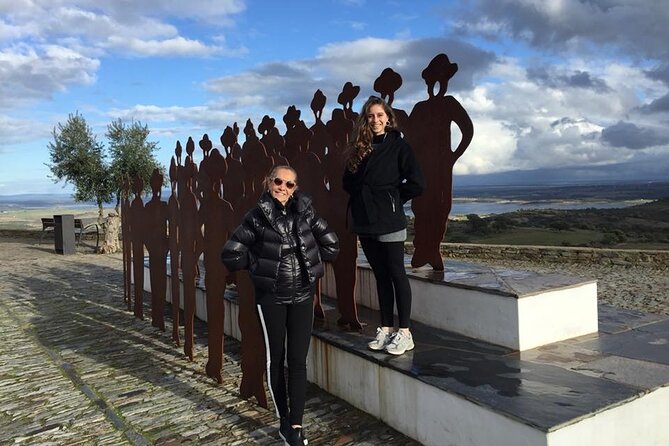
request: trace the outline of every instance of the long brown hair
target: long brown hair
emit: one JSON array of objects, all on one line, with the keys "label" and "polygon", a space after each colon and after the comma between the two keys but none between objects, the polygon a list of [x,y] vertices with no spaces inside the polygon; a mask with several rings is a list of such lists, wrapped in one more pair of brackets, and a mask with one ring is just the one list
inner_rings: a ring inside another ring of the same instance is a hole
[{"label": "long brown hair", "polygon": [[385,130],[394,129],[396,120],[395,115],[392,109],[382,98],[375,96],[371,96],[364,104],[355,124],[350,144],[349,143],[347,165],[348,170],[354,173],[357,171],[361,163],[366,157],[370,155],[373,149],[372,146],[373,133],[367,117],[369,113],[370,108],[375,105],[381,105],[388,117],[388,122]]}]

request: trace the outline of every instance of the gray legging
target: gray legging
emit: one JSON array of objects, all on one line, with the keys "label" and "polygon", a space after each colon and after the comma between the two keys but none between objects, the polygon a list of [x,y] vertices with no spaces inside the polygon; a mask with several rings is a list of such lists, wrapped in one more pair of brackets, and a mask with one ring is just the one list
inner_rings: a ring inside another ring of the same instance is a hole
[{"label": "gray legging", "polygon": [[[302,425],[306,393],[307,376],[306,371],[306,357],[308,352],[313,323],[313,297],[304,302],[293,304],[271,304],[257,305],[264,336],[267,356],[267,377],[271,395],[275,405],[277,416],[282,417],[289,417],[290,425]],[[288,395],[286,391],[286,380],[284,370],[284,360],[287,356],[288,367]]]}]

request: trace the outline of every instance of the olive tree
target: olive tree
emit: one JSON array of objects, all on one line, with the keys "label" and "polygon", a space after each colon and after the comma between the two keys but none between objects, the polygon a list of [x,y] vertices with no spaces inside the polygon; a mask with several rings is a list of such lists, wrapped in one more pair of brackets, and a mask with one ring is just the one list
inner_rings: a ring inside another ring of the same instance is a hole
[{"label": "olive tree", "polygon": [[100,220],[103,215],[103,204],[111,202],[112,194],[114,189],[112,179],[109,174],[109,167],[105,159],[104,146],[98,142],[83,116],[77,112],[69,115],[65,124],[58,123],[52,132],[53,141],[48,144],[51,163],[47,164],[53,176],[54,182],[63,181],[70,184],[74,187],[73,199],[78,202],[95,201],[98,207]]},{"label": "olive tree", "polygon": [[122,185],[125,178],[133,179],[137,174],[143,179],[146,190],[150,190],[150,178],[153,171],[156,167],[164,174],[164,168],[156,159],[154,154],[158,149],[158,144],[147,140],[151,130],[140,122],[133,121],[129,124],[124,123],[120,118],[108,124],[106,135],[109,141],[109,148],[111,160],[110,173],[114,187],[114,192],[116,199],[116,211],[119,212],[119,207],[122,196]]}]

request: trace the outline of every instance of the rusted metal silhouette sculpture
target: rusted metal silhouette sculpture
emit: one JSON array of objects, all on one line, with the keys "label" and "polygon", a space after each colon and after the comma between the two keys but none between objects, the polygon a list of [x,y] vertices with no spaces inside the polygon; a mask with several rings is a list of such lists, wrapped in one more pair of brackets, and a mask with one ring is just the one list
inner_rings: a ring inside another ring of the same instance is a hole
[{"label": "rusted metal silhouette sculpture", "polygon": [[259,139],[265,148],[267,153],[274,161],[274,165],[288,165],[289,163],[287,159],[282,155],[285,151],[285,140],[276,127],[276,123],[275,119],[265,115],[262,120],[260,125],[258,126],[258,130],[263,136]]},{"label": "rusted metal silhouette sculpture", "polygon": [[342,91],[338,97],[338,103],[341,104],[346,118],[355,121],[358,115],[353,109],[353,102],[358,95],[360,91],[360,86],[355,86],[350,82],[346,82],[343,87]]},{"label": "rusted metal silhouette sculpture", "polygon": [[132,219],[130,215],[130,185],[129,180],[126,176],[123,181],[121,203],[121,219],[123,242],[122,249],[123,257],[124,291],[124,299],[127,305],[127,310],[132,312],[132,282],[131,278],[132,270],[132,258],[130,228],[130,223]]},{"label": "rusted metal silhouette sculpture", "polygon": [[224,199],[229,202],[237,213],[233,219],[234,223],[241,221],[240,206],[245,194],[245,177],[244,168],[239,158],[236,158],[232,155],[236,148],[241,149],[237,142],[238,128],[235,123],[236,132],[231,126],[226,128],[220,139],[226,153],[227,172],[222,181]]},{"label": "rusted metal silhouette sculpture", "polygon": [[168,212],[167,203],[161,201],[161,190],[163,183],[163,176],[158,169],[154,169],[151,178],[152,199],[144,206],[143,230],[145,234],[144,238],[149,257],[149,266],[151,290],[151,313],[152,325],[165,332],[164,313],[164,304],[166,297],[167,275],[166,265],[167,261],[168,243]]},{"label": "rusted metal silhouette sculpture", "polygon": [[402,79],[400,75],[390,68],[385,68],[380,75],[374,82],[374,90],[379,93],[380,97],[386,101],[389,106],[393,109],[396,120],[396,128],[404,133],[409,122],[409,117],[406,111],[392,107],[395,93],[402,85]]},{"label": "rusted metal silhouette sculpture", "polygon": [[[169,172],[171,195],[167,203],[168,217],[168,246],[170,254],[170,286],[172,310],[172,338],[178,347],[180,343],[179,331],[181,304],[180,294],[179,263],[178,235],[179,205],[177,197],[177,186],[178,168],[174,157],[172,157]],[[181,151],[181,146],[177,142],[177,147],[179,154]]]},{"label": "rusted metal silhouette sculpture", "polygon": [[[452,183],[453,167],[458,158],[463,154],[471,142],[473,135],[473,124],[465,109],[453,96],[446,96],[449,80],[458,70],[457,64],[451,63],[445,54],[438,54],[421,73],[426,83],[429,98],[416,104],[410,114],[407,139],[414,151],[423,171],[427,186],[422,195],[412,200],[412,209],[415,217],[414,224],[414,252],[411,263],[413,267],[419,267],[429,264],[436,270],[443,270],[444,266],[440,251],[440,244],[444,236],[452,203]],[[451,145],[451,123],[458,125],[463,137],[454,151]],[[435,87],[438,82],[439,90],[435,93]]]},{"label": "rusted metal silhouette sculpture", "polygon": [[240,387],[240,395],[245,398],[255,397],[259,404],[265,408],[269,408],[264,383],[264,375],[266,371],[266,358],[264,337],[259,320],[255,303],[255,290],[248,271],[238,271],[234,273],[236,282],[239,302],[239,325],[242,332],[241,357],[242,381]]},{"label": "rusted metal silhouette sculpture", "polygon": [[202,181],[203,197],[199,211],[204,230],[204,241],[203,245],[207,315],[208,327],[208,360],[206,366],[206,374],[222,384],[223,351],[224,347],[224,324],[225,312],[224,299],[227,271],[220,259],[220,255],[231,231],[235,228],[231,227],[232,206],[222,198],[221,182],[227,171],[227,165],[217,148],[211,151],[211,142],[207,138],[200,141],[200,145],[206,153],[200,169]]},{"label": "rusted metal silhouette sculpture", "polygon": [[246,177],[245,182],[245,190],[247,196],[259,197],[262,191],[262,182],[266,174],[270,171],[274,164],[273,160],[267,153],[264,146],[260,141],[255,130],[253,124],[249,118],[244,128],[244,133],[247,139],[242,146],[242,151],[241,160]]},{"label": "rusted metal silhouette sculpture", "polygon": [[[185,304],[184,353],[193,360],[195,297],[199,255],[204,254],[204,281],[207,293],[209,352],[206,372],[218,382],[222,382],[224,309],[223,298],[226,284],[236,284],[239,308],[238,324],[242,335],[242,379],[240,392],[243,397],[255,397],[260,405],[267,407],[263,376],[265,372],[265,346],[255,304],[254,288],[247,270],[228,275],[220,261],[220,253],[229,233],[240,223],[247,210],[253,207],[263,190],[262,181],[274,165],[288,163],[297,170],[300,187],[313,196],[315,206],[339,236],[340,253],[333,265],[340,324],[361,329],[355,301],[357,238],[347,227],[347,196],[341,185],[349,139],[357,114],[352,107],[361,89],[347,81],[336,99],[342,108],[334,108],[330,121],[324,122],[322,116],[327,100],[321,90],[315,91],[311,103],[315,123],[308,128],[300,118],[300,112],[294,105],[289,107],[283,119],[287,129],[285,135],[280,134],[272,117],[264,116],[258,128],[259,138],[250,119],[244,127],[245,143],[241,148],[237,140],[240,130],[236,123],[225,128],[220,138],[225,154],[214,147],[206,134],[199,143],[204,155],[199,171],[193,160],[194,141],[188,138],[185,162],[181,160],[182,145],[177,141],[169,172],[172,194],[167,204],[161,201],[157,177],[152,181],[153,197],[144,207],[141,197],[142,186],[141,179],[134,181],[135,198],[130,202],[128,181],[124,182],[125,199],[121,202],[123,221],[125,298],[137,317],[142,317],[143,266],[145,243],[149,252],[152,287],[152,320],[160,326],[158,315],[164,297],[159,278],[165,273],[153,270],[164,264],[165,249],[170,251],[173,339],[179,345],[180,300]],[[445,231],[452,200],[452,166],[469,146],[473,135],[473,126],[467,113],[455,98],[446,95],[448,82],[458,69],[445,54],[438,54],[421,73],[427,85],[428,99],[415,104],[409,116],[404,110],[394,108],[399,127],[415,151],[427,180],[427,190],[412,202],[415,219],[413,267],[429,264],[436,270],[444,269],[439,247]],[[402,76],[387,67],[374,82],[373,89],[392,106],[396,93],[402,85]],[[453,122],[459,127],[463,139],[452,151],[450,127]],[[323,311],[317,292],[314,312],[322,318]],[[168,225],[168,246],[161,244],[165,235],[165,217]],[[133,306],[130,279],[131,272],[135,279]],[[183,296],[179,286],[180,270],[183,283]]]},{"label": "rusted metal silhouette sculpture", "polygon": [[[327,207],[330,193],[328,181],[323,163],[332,140],[322,119],[322,114],[327,99],[321,90],[317,90],[311,102],[311,109],[314,115],[315,123],[309,130],[311,135],[308,145],[308,153],[303,156],[298,157],[298,163],[294,166],[300,174],[300,183],[306,173],[307,186],[303,188],[312,194],[315,209],[323,210]],[[321,281],[319,280],[316,285],[314,300],[314,315],[322,320],[325,316],[321,298]]]},{"label": "rusted metal silhouette sculpture", "polygon": [[187,154],[184,165],[180,170],[184,185],[183,190],[178,190],[180,207],[179,220],[179,251],[181,255],[180,262],[183,279],[184,319],[184,353],[189,359],[193,360],[194,332],[194,323],[196,292],[197,263],[200,253],[198,239],[201,235],[198,219],[197,201],[193,189],[197,169],[192,159],[194,144],[190,137],[186,147]]},{"label": "rusted metal silhouette sculpture", "polygon": [[[342,109],[333,109],[332,118],[326,125],[328,132],[332,138],[324,164],[325,170],[329,183],[328,205],[321,211],[339,238],[340,251],[337,258],[332,264],[334,275],[338,309],[340,316],[338,321],[339,325],[348,325],[352,328],[359,329],[362,325],[358,318],[355,297],[355,292],[358,250],[357,245],[357,237],[347,226],[347,210],[348,196],[342,187],[342,175],[346,162],[346,151],[349,136],[354,126],[354,121],[346,117],[346,111]],[[352,94],[355,90],[349,90]]]},{"label": "rusted metal silhouette sculpture", "polygon": [[144,235],[147,229],[144,225],[144,205],[141,197],[144,186],[143,180],[140,176],[136,176],[134,180],[133,191],[135,196],[130,205],[130,223],[128,227],[130,236],[132,255],[132,270],[134,282],[134,304],[133,308],[135,317],[143,319],[144,266]]}]

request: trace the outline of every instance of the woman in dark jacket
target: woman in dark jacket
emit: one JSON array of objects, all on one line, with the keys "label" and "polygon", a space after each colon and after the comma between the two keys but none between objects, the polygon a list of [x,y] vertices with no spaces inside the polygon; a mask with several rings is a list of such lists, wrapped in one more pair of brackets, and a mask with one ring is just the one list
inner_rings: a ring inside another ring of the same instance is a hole
[{"label": "woman in dark jacket", "polygon": [[[224,246],[222,261],[230,271],[248,268],[254,284],[258,311],[264,333],[269,365],[267,375],[270,390],[280,422],[280,435],[288,445],[302,445],[306,443],[302,427],[306,390],[306,361],[313,322],[313,296],[316,282],[324,273],[323,261],[333,261],[338,253],[338,240],[325,221],[316,215],[310,196],[297,190],[297,176],[295,170],[286,166],[276,166],[265,180],[266,191],[261,196],[256,206],[247,213],[243,222]],[[286,380],[284,376],[284,341],[287,336],[288,396],[286,392]]]},{"label": "woman in dark jacket", "polygon": [[[425,186],[425,181],[413,152],[400,133],[394,127],[396,121],[392,110],[383,99],[371,96],[364,105],[355,126],[347,165],[343,179],[343,186],[350,196],[349,204],[352,218],[352,229],[358,235],[362,248],[375,276],[380,309],[381,325],[377,330],[375,339],[367,345],[371,349],[399,355],[415,347],[409,327],[411,311],[411,291],[404,264],[404,242],[406,238],[406,217],[402,207],[407,201],[421,194]],[[396,303],[399,321],[398,331],[394,332],[394,307]]]}]

